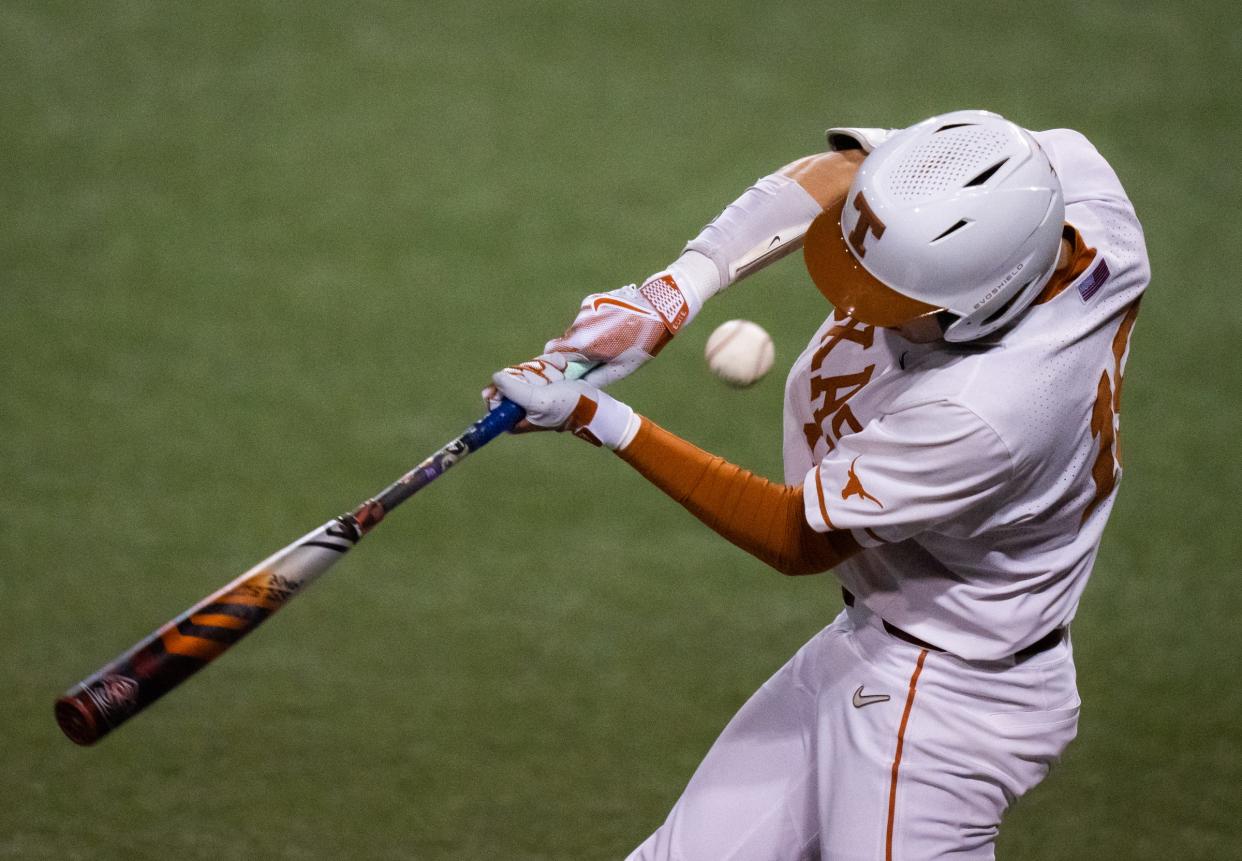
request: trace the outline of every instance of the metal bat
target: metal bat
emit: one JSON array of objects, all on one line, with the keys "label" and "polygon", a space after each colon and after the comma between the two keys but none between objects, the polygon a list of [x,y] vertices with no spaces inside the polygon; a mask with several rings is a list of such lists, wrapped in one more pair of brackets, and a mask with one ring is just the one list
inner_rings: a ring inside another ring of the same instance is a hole
[{"label": "metal bat", "polygon": [[371,499],[313,531],[263,561],[166,624],[65,693],[55,704],[55,717],[62,731],[76,744],[91,745],[194,674],[257,627],[341,558],[392,510],[472,452],[514,426],[525,416],[522,408],[505,399],[499,406]]}]

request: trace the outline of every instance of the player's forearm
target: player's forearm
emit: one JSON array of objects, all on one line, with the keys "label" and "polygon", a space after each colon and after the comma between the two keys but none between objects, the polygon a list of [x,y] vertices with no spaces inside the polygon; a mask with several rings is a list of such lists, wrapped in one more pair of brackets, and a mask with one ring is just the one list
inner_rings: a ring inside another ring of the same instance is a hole
[{"label": "player's forearm", "polygon": [[[844,196],[856,166],[851,153],[827,153],[806,158],[758,181],[729,206],[687,245],[680,257],[638,285],[630,285],[605,293],[591,293],[582,303],[570,327],[562,335],[546,342],[538,361],[547,361],[551,354],[560,354],[593,368],[584,379],[601,388],[629,375],[657,354],[685,326],[693,320],[711,297],[736,281],[800,248],[809,225],[823,210],[824,203]],[[483,396],[491,404],[496,390],[489,385]]]},{"label": "player's forearm", "polygon": [[822,210],[821,204],[794,179],[779,172],[761,178],[728,206],[686,245],[686,252],[700,254],[716,267],[716,289],[701,297],[703,301],[734,283],[782,258],[798,248],[811,222]]},{"label": "player's forearm", "polygon": [[865,155],[860,149],[840,152],[826,152],[805,157],[785,166],[778,173],[793,180],[825,210],[835,206],[846,194]]},{"label": "player's forearm", "polygon": [[816,533],[807,523],[803,512],[802,487],[776,484],[712,455],[643,418],[635,436],[618,454],[640,473],[720,535],[782,573],[793,576],[827,571],[860,549],[847,533]]},{"label": "player's forearm", "polygon": [[[829,152],[806,157],[762,178],[731,203],[688,244],[682,257],[668,268],[688,298],[691,319],[708,299],[725,288],[800,248],[809,225],[822,211],[838,202],[846,193],[862,156],[853,152]],[[715,273],[703,265],[709,261]]]}]

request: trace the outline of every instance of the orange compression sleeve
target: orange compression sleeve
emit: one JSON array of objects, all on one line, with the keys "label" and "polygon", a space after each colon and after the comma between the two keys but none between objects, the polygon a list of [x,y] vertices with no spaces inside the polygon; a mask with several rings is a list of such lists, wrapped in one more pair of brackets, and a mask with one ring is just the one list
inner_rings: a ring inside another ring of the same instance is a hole
[{"label": "orange compression sleeve", "polygon": [[720,535],[785,575],[798,575],[824,572],[862,549],[848,532],[817,533],[808,525],[803,512],[803,487],[773,483],[696,447],[643,417],[635,438],[618,454],[622,459]]}]

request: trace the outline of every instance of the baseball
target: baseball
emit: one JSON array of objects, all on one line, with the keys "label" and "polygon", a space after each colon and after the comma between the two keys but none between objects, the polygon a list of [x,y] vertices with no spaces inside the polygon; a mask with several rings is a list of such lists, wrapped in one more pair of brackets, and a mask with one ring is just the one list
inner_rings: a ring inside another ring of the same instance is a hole
[{"label": "baseball", "polygon": [[705,355],[710,369],[725,382],[738,387],[750,386],[766,375],[773,365],[774,357],[774,344],[768,333],[760,326],[752,321],[736,319],[725,322],[715,329],[707,341]]}]

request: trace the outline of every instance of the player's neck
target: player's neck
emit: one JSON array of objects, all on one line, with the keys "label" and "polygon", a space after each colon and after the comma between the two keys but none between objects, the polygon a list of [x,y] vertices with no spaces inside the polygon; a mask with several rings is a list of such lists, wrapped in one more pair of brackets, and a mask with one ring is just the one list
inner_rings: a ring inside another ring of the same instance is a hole
[{"label": "player's neck", "polygon": [[1062,238],[1060,246],[1060,250],[1058,259],[1054,274],[1059,274],[1065,270],[1071,263],[1073,256],[1073,245],[1069,240]]},{"label": "player's neck", "polygon": [[913,343],[929,343],[943,339],[944,328],[936,314],[930,314],[917,318],[897,328],[903,338]]}]

